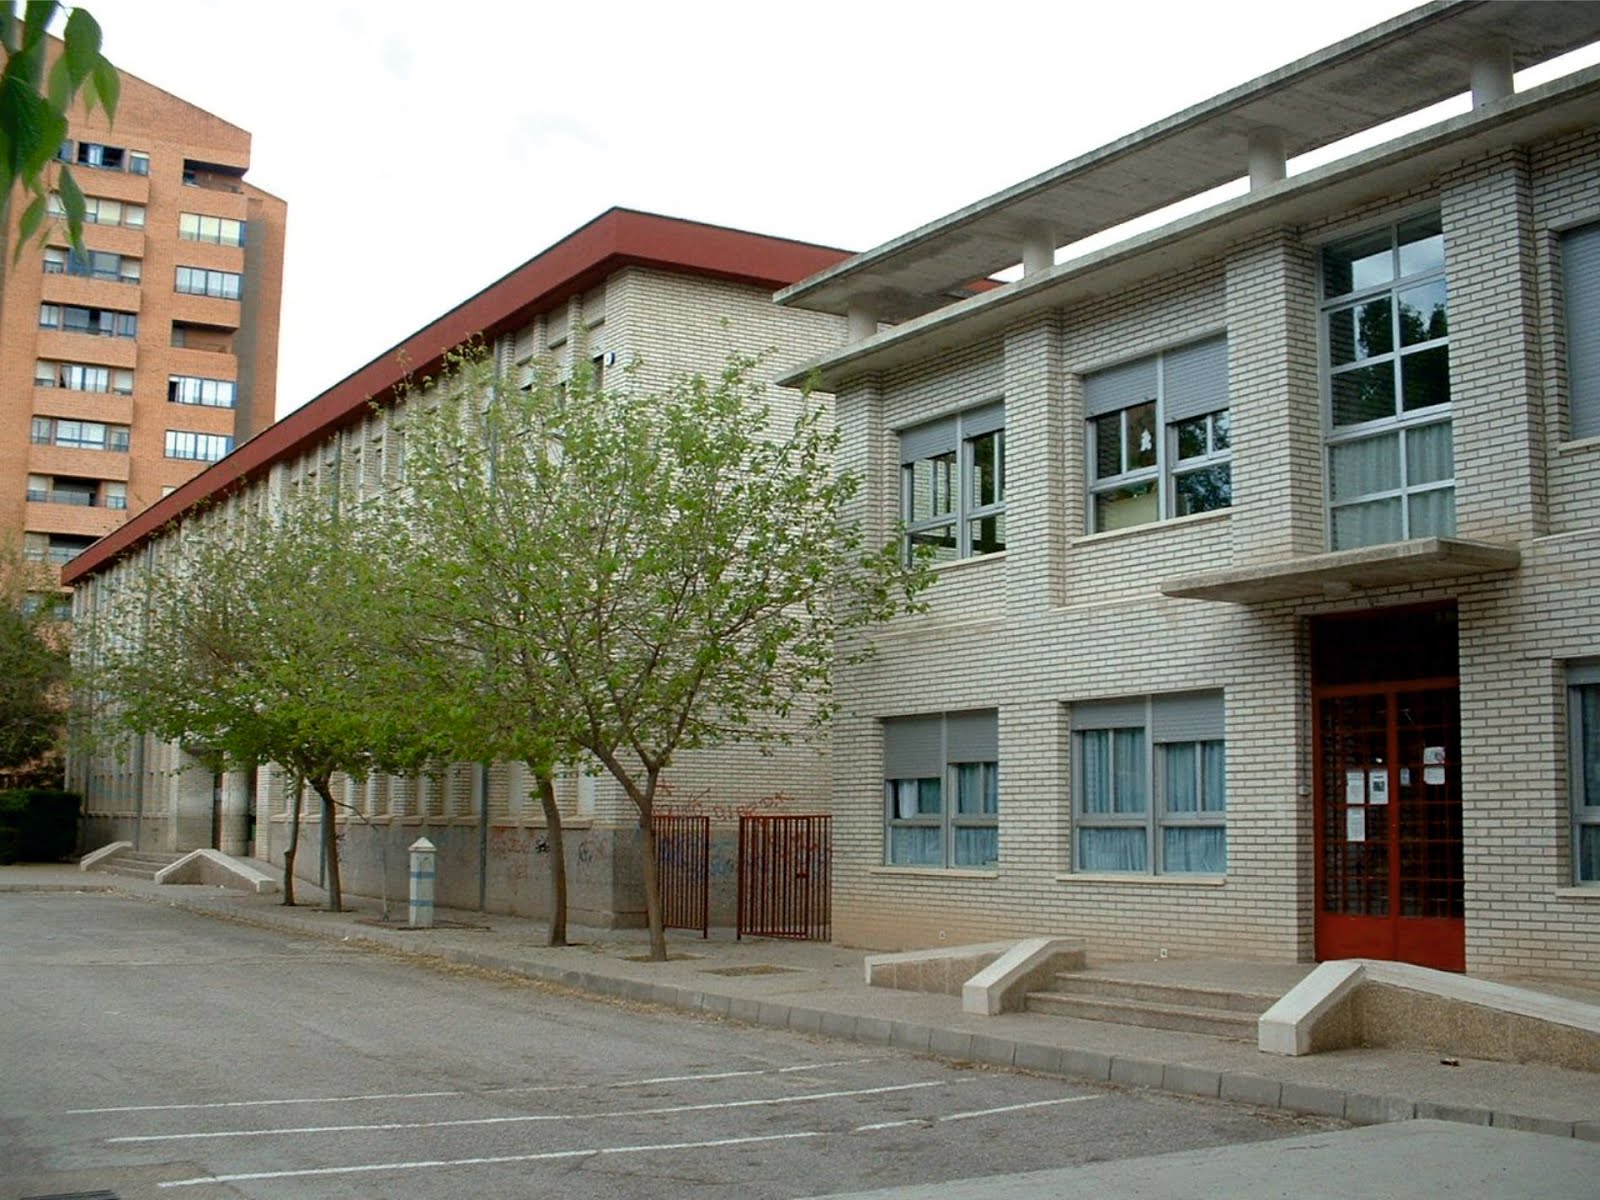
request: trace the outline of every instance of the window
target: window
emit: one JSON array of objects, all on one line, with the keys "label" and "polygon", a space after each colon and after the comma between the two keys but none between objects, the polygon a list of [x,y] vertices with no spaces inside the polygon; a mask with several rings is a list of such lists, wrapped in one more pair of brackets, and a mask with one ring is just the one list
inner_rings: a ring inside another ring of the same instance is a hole
[{"label": "window", "polygon": [[239,220],[185,212],[180,214],[179,236],[182,240],[234,246],[243,246],[245,237],[245,222]]},{"label": "window", "polygon": [[234,408],[236,396],[236,385],[235,381],[183,376],[169,376],[168,401],[175,403],[225,408]]},{"label": "window", "polygon": [[1073,814],[1076,870],[1090,872],[1223,874],[1226,870],[1226,800],[1223,695],[1218,691],[1076,704],[1072,711],[1075,777]]},{"label": "window", "polygon": [[133,370],[109,368],[91,365],[40,360],[36,364],[34,386],[40,387],[99,393],[109,392],[121,395],[131,395],[134,388]]},{"label": "window", "polygon": [[1600,884],[1600,659],[1571,664],[1567,671],[1570,755],[1569,786],[1572,803],[1573,879],[1579,885]]},{"label": "window", "polygon": [[150,162],[149,155],[143,152],[133,151],[129,153],[128,170],[131,175],[148,176],[150,171]]},{"label": "window", "polygon": [[240,299],[241,277],[238,273],[179,266],[176,271],[175,289],[179,294],[197,295],[234,300]]},{"label": "window", "polygon": [[131,338],[137,337],[137,314],[105,309],[97,309],[71,305],[41,304],[40,309],[39,324],[41,328],[58,329],[64,332]]},{"label": "window", "polygon": [[42,417],[34,417],[31,424],[30,441],[34,444],[59,446],[69,448],[127,452],[129,444],[129,427],[120,425],[108,425],[103,423]]},{"label": "window", "polygon": [[[125,203],[116,200],[87,196],[85,200],[85,223],[144,229],[146,214],[145,206]],[[64,218],[67,212],[57,192],[50,192],[48,199],[48,209],[51,216]]]},{"label": "window", "polygon": [[1428,214],[1325,247],[1322,252],[1323,328],[1326,348],[1330,546],[1335,550],[1419,537],[1452,535],[1455,531],[1454,478],[1448,351],[1448,316],[1442,228],[1438,214]]},{"label": "window", "polygon": [[902,472],[902,517],[907,528],[907,557],[922,546],[932,547],[934,561],[948,561],[1005,550],[1005,477],[1004,404],[995,404],[900,433]]},{"label": "window", "polygon": [[89,142],[79,142],[75,162],[80,165],[112,170],[124,170],[125,148]]},{"label": "window", "polygon": [[1570,435],[1574,439],[1600,437],[1600,223],[1566,232],[1561,238],[1568,369]]},{"label": "window", "polygon": [[987,868],[998,863],[998,814],[997,712],[989,711],[892,719],[884,722],[885,860],[888,865]]},{"label": "window", "polygon": [[140,259],[107,252],[89,251],[82,254],[60,247],[46,247],[44,251],[43,268],[45,274],[67,274],[127,283],[139,283],[142,272],[142,263]]},{"label": "window", "polygon": [[169,429],[166,433],[165,454],[166,458],[214,462],[226,456],[233,449],[233,439],[227,436]]},{"label": "window", "polygon": [[1226,338],[1218,337],[1087,375],[1084,380],[1089,486],[1089,532],[1102,532],[1231,506],[1231,463]]},{"label": "window", "polygon": [[26,498],[29,502],[73,505],[121,510],[126,508],[126,484],[119,481],[99,481],[92,479],[44,476],[31,474],[27,478]]}]

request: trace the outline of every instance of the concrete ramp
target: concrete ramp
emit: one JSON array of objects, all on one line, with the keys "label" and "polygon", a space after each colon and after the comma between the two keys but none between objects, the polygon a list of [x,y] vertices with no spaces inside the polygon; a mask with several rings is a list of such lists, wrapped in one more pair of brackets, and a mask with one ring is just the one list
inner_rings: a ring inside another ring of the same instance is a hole
[{"label": "concrete ramp", "polygon": [[260,894],[271,894],[280,890],[277,879],[248,864],[211,849],[198,849],[187,854],[157,872],[154,877],[157,884],[197,884],[218,886]]},{"label": "concrete ramp", "polygon": [[1427,1050],[1457,1056],[1496,1061],[1543,1063],[1570,1069],[1600,1072],[1600,1006],[1527,989],[1401,963],[1354,959],[1323,963],[1261,1016],[1258,1025],[1258,1047],[1267,1054],[1304,1055],[1348,1047],[1380,1047]]}]

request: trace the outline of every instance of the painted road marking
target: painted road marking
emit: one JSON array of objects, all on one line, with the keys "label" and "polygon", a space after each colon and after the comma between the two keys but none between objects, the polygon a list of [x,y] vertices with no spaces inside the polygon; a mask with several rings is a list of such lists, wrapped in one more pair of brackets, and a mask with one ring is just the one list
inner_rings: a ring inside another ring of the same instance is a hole
[{"label": "painted road marking", "polygon": [[[512,1155],[362,1164],[276,1171],[211,1175],[161,1182],[156,1185],[163,1189],[213,1184],[370,1173],[414,1171],[428,1169],[521,1163],[616,1155],[734,1147],[783,1141],[808,1140],[841,1135],[840,1131],[810,1130],[785,1133],[688,1142],[658,1143],[616,1147],[598,1147]],[[926,1123],[919,1121],[893,1121],[854,1127],[845,1134],[862,1134]],[[941,1120],[969,1119],[990,1113],[1002,1113],[1040,1105],[1014,1105],[946,1117]],[[1057,1103],[1106,1098],[1102,1095],[1091,1095],[1050,1102]]]},{"label": "painted road marking", "polygon": [[270,1129],[254,1129],[125,1136],[104,1139],[109,1144],[124,1144],[338,1133],[352,1133],[591,1120],[784,1105],[959,1085],[969,1080],[929,1081],[790,1096],[590,1113],[527,1114],[421,1122],[399,1122]]},{"label": "painted road marking", "polygon": [[97,1115],[138,1112],[181,1111],[398,1100],[443,1098],[606,1089],[621,1089],[667,1083],[709,1081],[774,1074],[800,1073],[877,1062],[877,1057],[845,1060],[771,1068],[653,1077],[604,1083],[512,1086],[467,1090],[451,1090],[364,1094],[345,1096],[304,1097],[220,1102],[119,1106],[65,1110],[63,1115]]}]

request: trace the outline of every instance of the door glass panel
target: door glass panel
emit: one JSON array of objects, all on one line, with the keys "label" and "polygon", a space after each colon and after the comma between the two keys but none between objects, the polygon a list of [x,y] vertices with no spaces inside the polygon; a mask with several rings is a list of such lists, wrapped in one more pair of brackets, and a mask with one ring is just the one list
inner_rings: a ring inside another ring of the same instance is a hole
[{"label": "door glass panel", "polygon": [[1322,911],[1330,914],[1380,916],[1389,915],[1389,873],[1391,869],[1388,836],[1387,701],[1383,694],[1323,699],[1319,704],[1321,759],[1319,765],[1323,799],[1319,818],[1322,823]]},{"label": "door glass panel", "polygon": [[1398,788],[1400,915],[1407,917],[1464,917],[1464,906],[1458,700],[1455,688],[1397,693],[1396,718],[1398,737]]}]

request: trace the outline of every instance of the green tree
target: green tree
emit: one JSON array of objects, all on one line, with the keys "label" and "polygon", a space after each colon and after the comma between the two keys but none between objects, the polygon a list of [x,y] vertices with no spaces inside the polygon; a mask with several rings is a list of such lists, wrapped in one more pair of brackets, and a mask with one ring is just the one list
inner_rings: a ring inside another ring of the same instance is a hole
[{"label": "green tree", "polygon": [[638,811],[652,958],[666,959],[652,820],[664,772],[680,752],[735,742],[784,740],[832,713],[830,682],[836,643],[851,644],[853,632],[914,605],[930,578],[921,562],[905,567],[893,546],[873,547],[839,514],[860,486],[854,474],[833,472],[834,436],[822,407],[809,403],[790,429],[774,429],[757,359],[739,356],[717,378],[683,377],[659,393],[596,389],[583,371],[564,383],[542,375],[526,390],[477,384],[441,388],[450,395],[411,434],[408,476],[416,497],[418,521],[453,565],[439,572],[445,619],[481,642],[480,662],[491,678],[519,670],[529,708],[506,705],[505,724],[520,718],[537,729],[556,762],[576,748],[594,756],[618,782]]},{"label": "green tree", "polygon": [[55,585],[48,572],[22,560],[14,547],[0,547],[0,772],[15,773],[43,767],[46,777],[59,774],[52,756],[59,746],[65,714],[66,684],[68,670],[67,627],[54,613]]},{"label": "green tree", "polygon": [[[177,742],[218,769],[251,770],[270,761],[281,766],[320,797],[325,830],[328,908],[343,909],[332,778],[339,772],[360,779],[375,770],[410,772],[451,750],[449,715],[432,709],[411,665],[403,630],[385,625],[368,601],[386,577],[382,528],[362,506],[341,502],[335,490],[307,484],[268,513],[254,514],[226,506],[189,517],[164,540],[141,585],[146,591],[94,621],[96,671],[83,690],[104,697],[103,715],[130,731]],[[285,860],[285,903],[293,904],[293,848]]]},{"label": "green tree", "polygon": [[[0,238],[9,230],[10,200],[19,185],[31,198],[20,219],[18,253],[42,227],[48,213],[46,166],[57,154],[68,133],[68,113],[79,99],[91,113],[97,105],[113,120],[120,96],[120,75],[101,52],[101,28],[86,9],[71,8],[61,35],[62,50],[54,63],[48,65],[49,27],[62,8],[52,0],[31,0],[21,5],[8,0],[0,6],[0,45],[6,57],[0,73]],[[60,166],[56,185],[67,219],[68,236],[73,247],[81,252],[85,201],[69,167]]]}]

